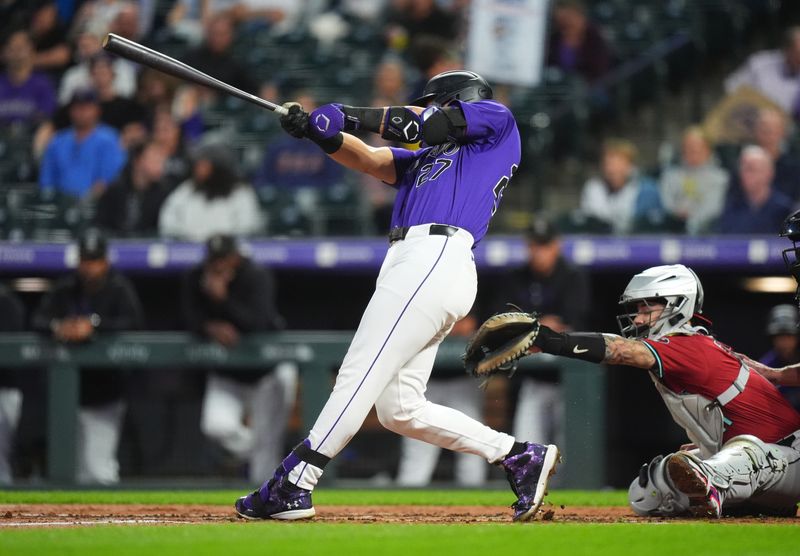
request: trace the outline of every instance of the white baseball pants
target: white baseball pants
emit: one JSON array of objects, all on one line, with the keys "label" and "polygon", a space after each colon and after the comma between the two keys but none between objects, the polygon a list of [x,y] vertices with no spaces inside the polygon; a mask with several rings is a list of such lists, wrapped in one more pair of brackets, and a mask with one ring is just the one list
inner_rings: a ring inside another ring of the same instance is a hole
[{"label": "white baseball pants", "polygon": [[[201,429],[203,433],[218,443],[236,457],[244,461],[249,460],[249,477],[256,482],[271,474],[280,462],[283,454],[283,444],[290,415],[295,403],[298,380],[298,370],[295,363],[284,362],[277,365],[275,369],[254,384],[244,383],[212,372],[208,376],[201,414]],[[250,424],[244,424],[247,416]]]},{"label": "white baseball pants", "polygon": [[[472,253],[473,237],[463,229],[451,237],[429,234],[429,224],[411,227],[405,239],[390,246],[378,277],[375,291],[367,307],[340,369],[333,391],[309,434],[310,448],[328,457],[334,457],[353,438],[374,404],[380,422],[389,430],[451,450],[479,455],[490,463],[505,457],[513,445],[515,438],[490,428],[456,410],[429,402],[424,395],[439,344],[456,322],[467,314],[473,305],[477,288],[477,276]],[[290,471],[288,480],[302,488],[313,489],[323,470],[303,461]]]},{"label": "white baseball pants", "polygon": [[10,485],[13,479],[12,474],[11,457],[16,429],[21,415],[22,403],[22,394],[20,390],[11,388],[0,388],[0,485]]},{"label": "white baseball pants", "polygon": [[[401,441],[401,452],[396,484],[405,487],[425,487],[431,482],[441,451],[438,446],[408,437],[403,437]],[[462,378],[452,378],[444,380],[432,379],[427,386],[426,397],[432,403],[446,405],[474,419],[480,419],[483,410],[484,392],[477,387],[474,379],[466,376]],[[486,481],[488,469],[482,458],[469,453],[459,453],[455,455],[454,470],[454,480],[458,485],[474,487],[482,485]]]},{"label": "white baseball pants", "polygon": [[111,485],[119,482],[119,465],[117,455],[122,423],[126,408],[126,404],[123,400],[95,407],[80,407],[78,414],[77,447],[77,466],[78,482],[82,484],[90,484]]}]

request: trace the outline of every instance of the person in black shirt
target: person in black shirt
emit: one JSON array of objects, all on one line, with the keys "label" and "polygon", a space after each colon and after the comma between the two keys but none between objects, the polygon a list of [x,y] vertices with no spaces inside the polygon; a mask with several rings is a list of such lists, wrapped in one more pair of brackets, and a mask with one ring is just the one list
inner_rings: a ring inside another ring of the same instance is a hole
[{"label": "person in black shirt", "polygon": [[[126,278],[112,269],[108,257],[106,239],[97,229],[88,229],[79,239],[79,263],[76,271],[60,280],[44,298],[35,312],[32,323],[34,329],[50,332],[55,339],[68,344],[78,344],[87,342],[97,335],[108,332],[139,329],[142,324],[142,309],[134,288]],[[78,481],[82,483],[113,484],[119,481],[119,467],[116,454],[125,406],[125,376],[116,369],[81,369],[80,408],[78,418]]]},{"label": "person in black shirt", "polygon": [[[22,406],[22,397],[15,370],[2,368],[0,372],[0,485],[10,485],[12,481],[11,455],[16,428],[20,418]],[[0,284],[0,332],[17,332],[24,330],[24,307],[17,297],[4,286]]]},{"label": "person in black shirt", "polygon": [[[204,42],[199,48],[189,52],[183,61],[188,64],[209,75],[248,92],[254,91],[255,87],[244,66],[234,58],[231,49],[234,38],[235,25],[232,19],[227,15],[220,13],[212,16],[207,23]],[[216,94],[209,89],[203,89],[203,94]]]},{"label": "person in black shirt", "polygon": [[166,157],[161,148],[151,142],[133,148],[129,153],[129,161],[118,180],[104,191],[98,201],[95,219],[96,225],[105,230],[118,235],[140,237],[157,235],[159,212],[169,190],[162,180],[164,172]]},{"label": "person in black shirt", "polygon": [[[236,458],[249,461],[249,476],[255,481],[272,472],[281,460],[285,431],[296,394],[298,372],[295,363],[283,362],[271,369],[214,369],[208,376],[201,417],[201,430]],[[228,348],[237,346],[243,334],[282,329],[285,323],[275,308],[275,286],[272,274],[240,254],[235,238],[225,235],[213,235],[207,242],[207,252],[204,262],[189,272],[184,279],[182,304],[185,321],[189,330]]]},{"label": "person in black shirt", "polygon": [[[540,313],[540,322],[559,332],[585,329],[590,296],[587,276],[581,269],[568,262],[562,255],[560,237],[554,225],[542,218],[537,218],[527,234],[528,264],[514,271],[498,290],[502,296],[493,302],[494,311],[507,310],[505,304],[510,302],[520,307]],[[514,435],[519,438],[542,438],[548,443],[562,437],[564,413],[562,394],[556,371],[539,370],[533,375],[517,374],[521,383],[514,419]]]},{"label": "person in black shirt", "polygon": [[[127,148],[142,142],[147,134],[146,124],[147,112],[143,105],[136,101],[119,95],[114,87],[114,81],[115,71],[112,58],[105,51],[93,56],[89,61],[89,70],[91,81],[91,89],[96,94],[100,107],[100,121],[114,128],[119,132],[122,145]],[[53,120],[54,126],[58,131],[69,126],[69,106],[62,106],[56,113]]]}]

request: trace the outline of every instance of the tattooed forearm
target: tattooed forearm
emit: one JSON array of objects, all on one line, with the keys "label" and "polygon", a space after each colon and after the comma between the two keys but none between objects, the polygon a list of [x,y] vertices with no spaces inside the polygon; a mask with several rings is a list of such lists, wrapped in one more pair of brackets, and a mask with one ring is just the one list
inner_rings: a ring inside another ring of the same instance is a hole
[{"label": "tattooed forearm", "polygon": [[656,363],[654,355],[641,341],[628,339],[612,334],[603,334],[605,342],[605,363],[631,366],[646,369],[652,368]]}]

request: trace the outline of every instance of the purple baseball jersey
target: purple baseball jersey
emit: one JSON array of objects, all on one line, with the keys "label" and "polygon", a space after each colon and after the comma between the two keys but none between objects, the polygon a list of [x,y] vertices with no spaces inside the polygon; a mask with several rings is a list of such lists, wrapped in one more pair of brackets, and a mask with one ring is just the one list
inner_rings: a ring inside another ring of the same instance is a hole
[{"label": "purple baseball jersey", "polygon": [[465,138],[459,143],[447,143],[414,151],[392,147],[397,175],[395,186],[398,190],[391,221],[391,228],[433,223],[450,225],[469,230],[477,244],[487,232],[490,220],[498,208],[504,189],[518,167],[521,155],[521,141],[516,123],[508,108],[495,101],[485,100],[471,103],[458,102],[467,121]]}]

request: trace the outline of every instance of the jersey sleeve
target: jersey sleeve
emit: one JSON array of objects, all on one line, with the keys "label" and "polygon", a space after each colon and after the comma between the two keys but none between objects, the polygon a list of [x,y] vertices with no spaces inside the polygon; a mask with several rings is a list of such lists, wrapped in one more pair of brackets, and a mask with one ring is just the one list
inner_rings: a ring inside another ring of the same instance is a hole
[{"label": "jersey sleeve", "polygon": [[707,380],[709,370],[707,348],[702,342],[693,341],[693,336],[669,336],[656,340],[644,339],[643,343],[653,354],[656,360],[656,364],[652,370],[662,379],[672,385],[697,385],[704,384]]},{"label": "jersey sleeve", "polygon": [[395,183],[390,185],[397,186],[401,185],[404,175],[416,159],[419,151],[414,151],[407,149],[392,147],[389,148],[393,155],[396,174],[396,178]]},{"label": "jersey sleeve", "polygon": [[464,139],[468,141],[473,141],[484,138],[489,140],[493,138],[502,136],[510,126],[515,126],[512,113],[506,107],[499,103],[492,101],[466,102],[456,101],[463,112],[467,124]]}]

